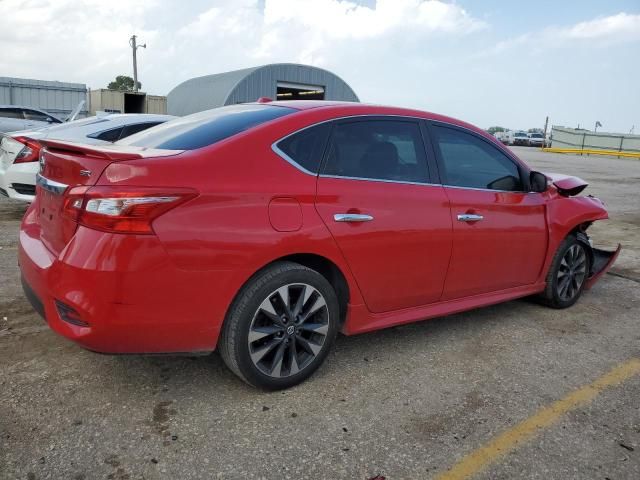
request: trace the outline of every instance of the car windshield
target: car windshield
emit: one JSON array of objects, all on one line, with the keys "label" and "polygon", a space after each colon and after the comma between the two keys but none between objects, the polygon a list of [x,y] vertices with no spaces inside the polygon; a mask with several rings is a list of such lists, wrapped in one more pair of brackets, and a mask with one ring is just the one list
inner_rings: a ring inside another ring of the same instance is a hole
[{"label": "car windshield", "polygon": [[517,137],[527,137],[527,134],[523,132],[518,132],[514,135]]},{"label": "car windshield", "polygon": [[531,133],[531,138],[541,138],[543,137],[542,134],[537,133],[533,133],[532,135]]},{"label": "car windshield", "polygon": [[127,145],[159,149],[182,150],[191,150],[205,147],[266,122],[295,112],[297,110],[291,108],[258,104],[243,104],[222,107],[197,113],[156,126],[115,143],[118,145]]}]

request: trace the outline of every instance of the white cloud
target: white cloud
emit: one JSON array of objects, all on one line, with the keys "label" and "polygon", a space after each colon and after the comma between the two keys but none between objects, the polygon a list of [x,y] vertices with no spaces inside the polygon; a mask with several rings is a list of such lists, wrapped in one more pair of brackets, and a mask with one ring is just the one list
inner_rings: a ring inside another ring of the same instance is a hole
[{"label": "white cloud", "polygon": [[558,30],[558,34],[567,38],[578,39],[604,39],[618,41],[626,41],[636,39],[640,39],[640,14],[636,15],[624,13],[595,19],[590,21],[582,22],[568,28]]},{"label": "white cloud", "polygon": [[[480,16],[463,9],[464,0],[382,0],[372,1],[352,0],[135,0],[0,0],[0,46],[0,69],[1,75],[85,83],[93,88],[105,87],[117,74],[132,74],[129,36],[135,32],[149,48],[139,51],[139,77],[146,92],[165,95],[175,86],[188,78],[273,62],[307,63],[334,71],[350,84],[363,101],[410,106],[451,114],[486,126],[496,123],[527,127],[526,118],[542,118],[551,91],[557,110],[592,109],[583,98],[594,98],[593,92],[615,83],[607,92],[620,96],[603,101],[599,111],[627,110],[625,124],[635,122],[640,105],[622,91],[635,92],[628,86],[640,71],[629,59],[636,53],[640,34],[640,14],[623,13],[568,25],[522,31],[512,39],[501,38],[500,31],[519,10]],[[545,91],[543,101],[513,106],[512,102]],[[591,48],[616,45],[593,64]],[[488,25],[484,17],[503,24]],[[589,64],[589,75],[583,75],[585,64]]]},{"label": "white cloud", "polygon": [[640,40],[640,14],[636,15],[622,12],[618,14],[586,21],[563,27],[549,27],[537,32],[528,32],[513,38],[498,42],[493,48],[479,54],[483,56],[494,54],[500,54],[509,49],[519,48],[542,54],[552,48],[574,48],[586,45],[590,47],[608,47],[615,44],[628,43]]}]

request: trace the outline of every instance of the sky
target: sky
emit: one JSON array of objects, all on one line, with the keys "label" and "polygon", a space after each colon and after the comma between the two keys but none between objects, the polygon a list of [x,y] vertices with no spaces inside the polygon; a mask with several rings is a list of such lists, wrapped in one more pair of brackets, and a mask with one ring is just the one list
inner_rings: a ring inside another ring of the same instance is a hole
[{"label": "sky", "polygon": [[133,75],[129,38],[134,32],[147,47],[138,51],[139,79],[147,93],[163,95],[188,78],[275,62],[305,63],[330,70],[350,84],[363,102],[411,107],[454,116],[485,128],[496,125],[517,129],[542,127],[548,114],[551,124],[592,129],[598,120],[608,132],[640,132],[640,0],[527,1],[523,2],[488,0],[135,0],[0,0],[0,76],[85,83],[89,88],[104,88],[118,74]]}]

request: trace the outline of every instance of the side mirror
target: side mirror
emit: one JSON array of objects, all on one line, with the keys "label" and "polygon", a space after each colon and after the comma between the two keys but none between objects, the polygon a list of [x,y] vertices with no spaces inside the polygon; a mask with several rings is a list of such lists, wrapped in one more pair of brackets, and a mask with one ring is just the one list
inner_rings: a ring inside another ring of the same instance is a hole
[{"label": "side mirror", "polygon": [[547,178],[544,174],[533,170],[530,174],[530,189],[532,192],[541,193],[546,191],[548,187],[548,183]]}]

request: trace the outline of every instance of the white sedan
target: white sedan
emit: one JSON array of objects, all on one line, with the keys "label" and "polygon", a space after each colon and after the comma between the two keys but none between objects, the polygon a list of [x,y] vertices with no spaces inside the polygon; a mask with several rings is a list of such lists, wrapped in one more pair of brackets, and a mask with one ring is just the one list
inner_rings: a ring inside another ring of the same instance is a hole
[{"label": "white sedan", "polygon": [[53,139],[69,141],[87,144],[108,144],[154,126],[161,124],[176,117],[168,115],[140,114],[111,114],[103,116],[90,117],[37,130],[0,134],[0,194],[15,199],[31,202],[35,196],[36,175],[39,168],[39,156],[40,148],[39,139]]}]

